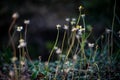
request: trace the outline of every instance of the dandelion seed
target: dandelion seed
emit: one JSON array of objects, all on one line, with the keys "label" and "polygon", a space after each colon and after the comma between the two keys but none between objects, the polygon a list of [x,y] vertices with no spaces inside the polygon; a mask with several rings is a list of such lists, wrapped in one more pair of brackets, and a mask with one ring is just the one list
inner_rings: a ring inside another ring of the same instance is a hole
[{"label": "dandelion seed", "polygon": [[106,33],[110,33],[111,31],[111,30],[107,28],[106,31]]},{"label": "dandelion seed", "polygon": [[85,16],[85,14],[82,14],[81,17],[84,18]]},{"label": "dandelion seed", "polygon": [[46,60],[45,65],[46,66],[48,66],[48,62]]},{"label": "dandelion seed", "polygon": [[57,54],[61,54],[62,52],[60,48],[59,47],[56,51]]},{"label": "dandelion seed", "polygon": [[12,18],[18,18],[19,16],[19,15],[16,11],[14,14],[13,12]]},{"label": "dandelion seed", "polygon": [[68,25],[64,25],[63,29],[68,30]]},{"label": "dandelion seed", "polygon": [[24,39],[20,39],[19,42],[18,48],[21,48],[26,46],[26,41],[25,43]]},{"label": "dandelion seed", "polygon": [[24,24],[29,24],[30,22],[30,20],[24,20]]},{"label": "dandelion seed", "polygon": [[23,26],[18,26],[17,29],[18,33],[19,32],[23,29]]},{"label": "dandelion seed", "polygon": [[16,60],[17,62],[17,57],[14,57],[10,60],[14,63]]},{"label": "dandelion seed", "polygon": [[58,29],[62,26],[59,24],[56,25],[57,29]]},{"label": "dandelion seed", "polygon": [[71,21],[71,25],[73,25],[77,23],[75,21]]},{"label": "dandelion seed", "polygon": [[24,61],[20,61],[20,63],[23,67],[25,64],[25,62]]},{"label": "dandelion seed", "polygon": [[79,10],[81,10],[83,7],[84,6],[79,6]]},{"label": "dandelion seed", "polygon": [[65,21],[69,22],[70,20],[70,18],[66,18]]},{"label": "dandelion seed", "polygon": [[76,18],[72,18],[72,21],[76,21]]},{"label": "dandelion seed", "polygon": [[73,55],[73,60],[76,61],[77,59],[77,55],[75,55],[77,54]]},{"label": "dandelion seed", "polygon": [[76,23],[76,18],[72,18],[71,25],[77,24]]},{"label": "dandelion seed", "polygon": [[9,73],[9,74],[12,78],[14,75],[14,71],[10,70]]},{"label": "dandelion seed", "polygon": [[88,43],[88,47],[90,48],[94,47],[94,43]]},{"label": "dandelion seed", "polygon": [[24,42],[24,39],[20,39],[19,42],[20,43]]}]

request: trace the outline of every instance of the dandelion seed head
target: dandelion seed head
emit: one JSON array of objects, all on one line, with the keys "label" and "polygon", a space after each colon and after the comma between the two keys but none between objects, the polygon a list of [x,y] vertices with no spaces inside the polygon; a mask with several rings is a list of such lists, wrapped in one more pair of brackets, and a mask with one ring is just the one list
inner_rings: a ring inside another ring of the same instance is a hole
[{"label": "dandelion seed head", "polygon": [[73,60],[76,61],[78,56],[77,55],[76,53],[74,56],[73,54]]},{"label": "dandelion seed head", "polygon": [[59,24],[56,25],[57,29],[58,29],[62,26]]},{"label": "dandelion seed head", "polygon": [[24,39],[20,39],[19,42],[18,48],[21,48],[26,46],[26,41],[25,43]]},{"label": "dandelion seed head", "polygon": [[24,39],[20,39],[19,41],[20,43],[24,42]]},{"label": "dandelion seed head", "polygon": [[63,29],[68,30],[68,25],[64,25]]},{"label": "dandelion seed head", "polygon": [[25,64],[25,62],[24,61],[20,61],[20,63],[23,67]]},{"label": "dandelion seed head", "polygon": [[61,54],[62,52],[62,51],[59,47],[56,51],[56,54]]},{"label": "dandelion seed head", "polygon": [[70,20],[70,18],[66,18],[65,21],[69,22]]},{"label": "dandelion seed head", "polygon": [[16,60],[17,62],[17,57],[14,57],[10,60],[14,63]]},{"label": "dandelion seed head", "polygon": [[19,16],[19,15],[16,11],[14,14],[13,12],[12,18],[18,18]]},{"label": "dandelion seed head", "polygon": [[94,43],[88,43],[88,47],[90,48],[94,47]]},{"label": "dandelion seed head", "polygon": [[24,20],[24,24],[29,24],[30,22],[30,20]]},{"label": "dandelion seed head", "polygon": [[85,16],[85,14],[82,14],[81,17],[84,18]]},{"label": "dandelion seed head", "polygon": [[111,31],[111,30],[107,28],[106,31],[106,33],[110,33]]},{"label": "dandelion seed head", "polygon": [[76,21],[76,18],[72,18],[72,21]]},{"label": "dandelion seed head", "polygon": [[23,42],[19,44],[18,47],[19,48],[27,47],[26,46],[26,42]]},{"label": "dandelion seed head", "polygon": [[83,6],[80,5],[78,9],[80,10],[83,9]]},{"label": "dandelion seed head", "polygon": [[48,62],[46,60],[45,65],[46,66],[48,66]]},{"label": "dandelion seed head", "polygon": [[9,74],[12,78],[14,75],[14,71],[10,70],[9,73]]},{"label": "dandelion seed head", "polygon": [[75,21],[71,21],[71,25],[73,25],[77,23]]},{"label": "dandelion seed head", "polygon": [[18,26],[17,29],[18,33],[19,32],[23,29],[23,26]]}]

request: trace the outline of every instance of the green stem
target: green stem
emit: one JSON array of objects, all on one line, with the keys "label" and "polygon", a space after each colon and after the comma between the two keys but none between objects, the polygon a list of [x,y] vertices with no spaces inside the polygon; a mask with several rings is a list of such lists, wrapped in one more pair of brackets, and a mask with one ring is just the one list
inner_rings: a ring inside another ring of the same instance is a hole
[{"label": "green stem", "polygon": [[57,29],[58,31],[55,43],[52,49],[48,58],[48,64],[49,62],[51,57],[53,53],[54,49],[56,46],[58,42],[59,34],[59,29]]}]

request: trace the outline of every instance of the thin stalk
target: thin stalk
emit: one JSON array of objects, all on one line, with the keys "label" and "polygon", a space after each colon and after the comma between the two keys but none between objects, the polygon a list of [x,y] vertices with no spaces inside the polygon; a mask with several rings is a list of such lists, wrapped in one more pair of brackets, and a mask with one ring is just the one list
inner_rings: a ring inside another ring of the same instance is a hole
[{"label": "thin stalk", "polygon": [[66,31],[65,29],[63,38],[62,42],[61,51],[63,52],[64,43],[66,36]]},{"label": "thin stalk", "polygon": [[110,54],[112,57],[113,49],[113,34],[114,26],[115,18],[115,14],[116,4],[116,0],[115,0],[113,12],[113,18],[112,23],[112,27],[111,40],[111,50]]},{"label": "thin stalk", "polygon": [[68,57],[71,51],[75,41],[75,37],[76,33],[75,30],[73,33],[72,42],[67,52],[65,60],[67,60]]},{"label": "thin stalk", "polygon": [[53,53],[54,49],[56,46],[58,42],[59,34],[59,29],[56,30],[58,30],[56,40],[54,45],[52,49],[48,58],[48,64]]},{"label": "thin stalk", "polygon": [[11,31],[13,27],[14,23],[15,25],[16,19],[17,18],[14,18],[9,28],[8,33],[10,40],[10,41],[12,45],[13,52],[13,56],[16,57],[16,50],[14,42],[12,38]]}]

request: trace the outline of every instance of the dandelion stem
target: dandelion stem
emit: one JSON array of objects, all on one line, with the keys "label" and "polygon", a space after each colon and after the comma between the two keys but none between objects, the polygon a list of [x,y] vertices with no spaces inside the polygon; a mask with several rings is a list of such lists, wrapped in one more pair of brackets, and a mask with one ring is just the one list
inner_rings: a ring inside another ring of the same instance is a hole
[{"label": "dandelion stem", "polygon": [[65,30],[62,42],[61,51],[63,52],[64,43],[66,35],[66,30]]},{"label": "dandelion stem", "polygon": [[9,28],[8,33],[10,39],[11,45],[12,43],[13,53],[14,57],[16,57],[16,50],[12,37],[11,32],[12,28],[16,21],[16,18],[14,18]]},{"label": "dandelion stem", "polygon": [[54,49],[57,44],[59,36],[59,29],[57,29],[58,31],[57,30],[57,35],[55,43],[52,49],[48,58],[48,64],[53,53]]}]

